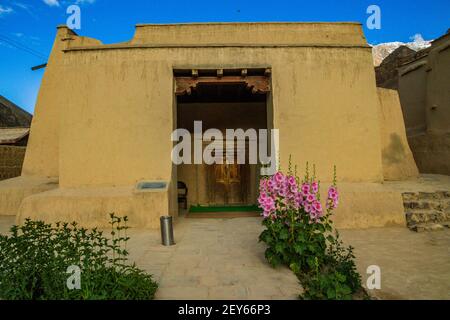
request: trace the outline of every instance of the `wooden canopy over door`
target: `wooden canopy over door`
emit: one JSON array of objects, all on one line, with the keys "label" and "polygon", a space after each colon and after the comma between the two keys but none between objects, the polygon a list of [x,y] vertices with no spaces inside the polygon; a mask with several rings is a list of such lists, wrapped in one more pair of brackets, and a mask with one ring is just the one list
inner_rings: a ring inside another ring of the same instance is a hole
[{"label": "wooden canopy over door", "polygon": [[187,70],[175,71],[175,80],[176,82],[175,95],[190,95],[195,88],[200,84],[210,85],[237,84],[244,84],[254,94],[264,94],[270,92],[270,81],[271,69],[229,69],[201,70],[191,69],[187,75]]}]

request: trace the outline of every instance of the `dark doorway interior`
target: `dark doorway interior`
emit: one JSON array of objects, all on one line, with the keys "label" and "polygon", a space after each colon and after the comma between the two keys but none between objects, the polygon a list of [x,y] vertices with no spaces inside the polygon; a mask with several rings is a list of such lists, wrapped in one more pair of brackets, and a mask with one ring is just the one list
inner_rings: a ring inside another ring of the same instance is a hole
[{"label": "dark doorway interior", "polygon": [[[199,83],[187,94],[177,96],[177,127],[186,129],[193,134],[194,128],[194,121],[202,121],[202,128],[203,132],[211,128],[219,129],[223,134],[225,140],[225,129],[241,129],[246,130],[252,128],[256,130],[267,128],[267,110],[266,103],[267,93],[254,93],[251,87],[243,83],[205,84]],[[256,203],[257,165],[243,164],[238,164],[235,157],[235,164],[220,164],[182,165],[178,166],[178,180],[187,184],[189,191],[188,201],[190,205],[243,205]],[[224,141],[223,156],[225,160],[228,155]],[[245,144],[247,157],[248,155],[248,140]],[[235,156],[237,152],[237,143],[235,142]],[[204,146],[210,143],[206,142]]]}]

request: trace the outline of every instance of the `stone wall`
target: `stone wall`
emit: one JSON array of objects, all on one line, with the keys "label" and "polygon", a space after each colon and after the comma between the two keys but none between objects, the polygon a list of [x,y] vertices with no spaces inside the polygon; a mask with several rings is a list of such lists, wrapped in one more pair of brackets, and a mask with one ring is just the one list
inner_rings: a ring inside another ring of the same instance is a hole
[{"label": "stone wall", "polygon": [[16,177],[21,175],[22,166],[25,154],[26,147],[8,146],[0,146],[0,180],[10,179],[11,178]]}]

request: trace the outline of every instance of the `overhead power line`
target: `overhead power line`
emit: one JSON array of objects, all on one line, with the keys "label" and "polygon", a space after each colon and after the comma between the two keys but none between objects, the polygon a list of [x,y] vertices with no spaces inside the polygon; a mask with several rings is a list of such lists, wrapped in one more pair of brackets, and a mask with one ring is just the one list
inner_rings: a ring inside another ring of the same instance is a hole
[{"label": "overhead power line", "polygon": [[46,55],[34,49],[29,47],[18,41],[10,38],[9,37],[2,34],[0,34],[0,42],[3,42],[12,46],[18,49],[28,53],[38,58],[45,60],[47,59]]}]

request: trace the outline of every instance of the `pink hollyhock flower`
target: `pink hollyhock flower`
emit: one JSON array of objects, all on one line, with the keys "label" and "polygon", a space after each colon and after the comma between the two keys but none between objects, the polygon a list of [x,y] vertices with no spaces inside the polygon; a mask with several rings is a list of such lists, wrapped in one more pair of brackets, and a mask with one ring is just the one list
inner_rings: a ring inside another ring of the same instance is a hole
[{"label": "pink hollyhock flower", "polygon": [[326,208],[329,209],[335,209],[335,203],[332,201],[327,201]]},{"label": "pink hollyhock flower", "polygon": [[302,192],[305,194],[309,194],[310,192],[310,185],[306,183],[304,183],[301,188]]},{"label": "pink hollyhock flower", "polygon": [[337,200],[338,197],[338,193],[336,192],[329,192],[328,197],[333,200]]},{"label": "pink hollyhock flower", "polygon": [[267,186],[269,187],[273,187],[277,184],[276,183],[273,179],[269,179],[267,182]]},{"label": "pink hollyhock flower", "polygon": [[322,214],[318,212],[313,212],[315,213],[311,213],[310,216],[311,222],[317,223],[322,215]]},{"label": "pink hollyhock flower", "polygon": [[311,203],[316,200],[316,197],[312,194],[308,194],[306,198],[306,201],[309,203]]},{"label": "pink hollyhock flower", "polygon": [[260,184],[259,188],[261,192],[264,191],[266,191],[267,187],[267,181],[266,179],[262,179],[261,181],[260,179]]},{"label": "pink hollyhock flower", "polygon": [[318,183],[317,182],[313,182],[311,185],[311,190],[312,188],[313,193],[317,193],[319,189]]},{"label": "pink hollyhock flower", "polygon": [[281,172],[277,172],[273,177],[276,183],[281,184],[283,181],[284,183],[285,177]]},{"label": "pink hollyhock flower", "polygon": [[289,185],[289,186],[294,187],[298,186],[297,185],[295,177],[291,176],[289,176],[287,180],[287,181]]},{"label": "pink hollyhock flower", "polygon": [[322,212],[322,206],[320,202],[316,200],[314,202],[313,200],[312,206],[316,212]]},{"label": "pink hollyhock flower", "polygon": [[284,187],[283,187],[279,189],[278,194],[283,197],[286,197],[288,193],[288,189]]},{"label": "pink hollyhock flower", "polygon": [[312,205],[308,203],[304,205],[304,208],[305,212],[310,213],[312,210]]},{"label": "pink hollyhock flower", "polygon": [[339,201],[338,200],[334,200],[332,203],[332,209],[336,209],[338,207]]},{"label": "pink hollyhock flower", "polygon": [[267,205],[273,205],[275,204],[273,199],[271,197],[267,197],[264,199],[264,203]]},{"label": "pink hollyhock flower", "polygon": [[338,198],[338,192],[336,188],[332,186],[332,187],[329,188],[328,193],[328,198],[330,198],[334,200],[337,200]]}]

